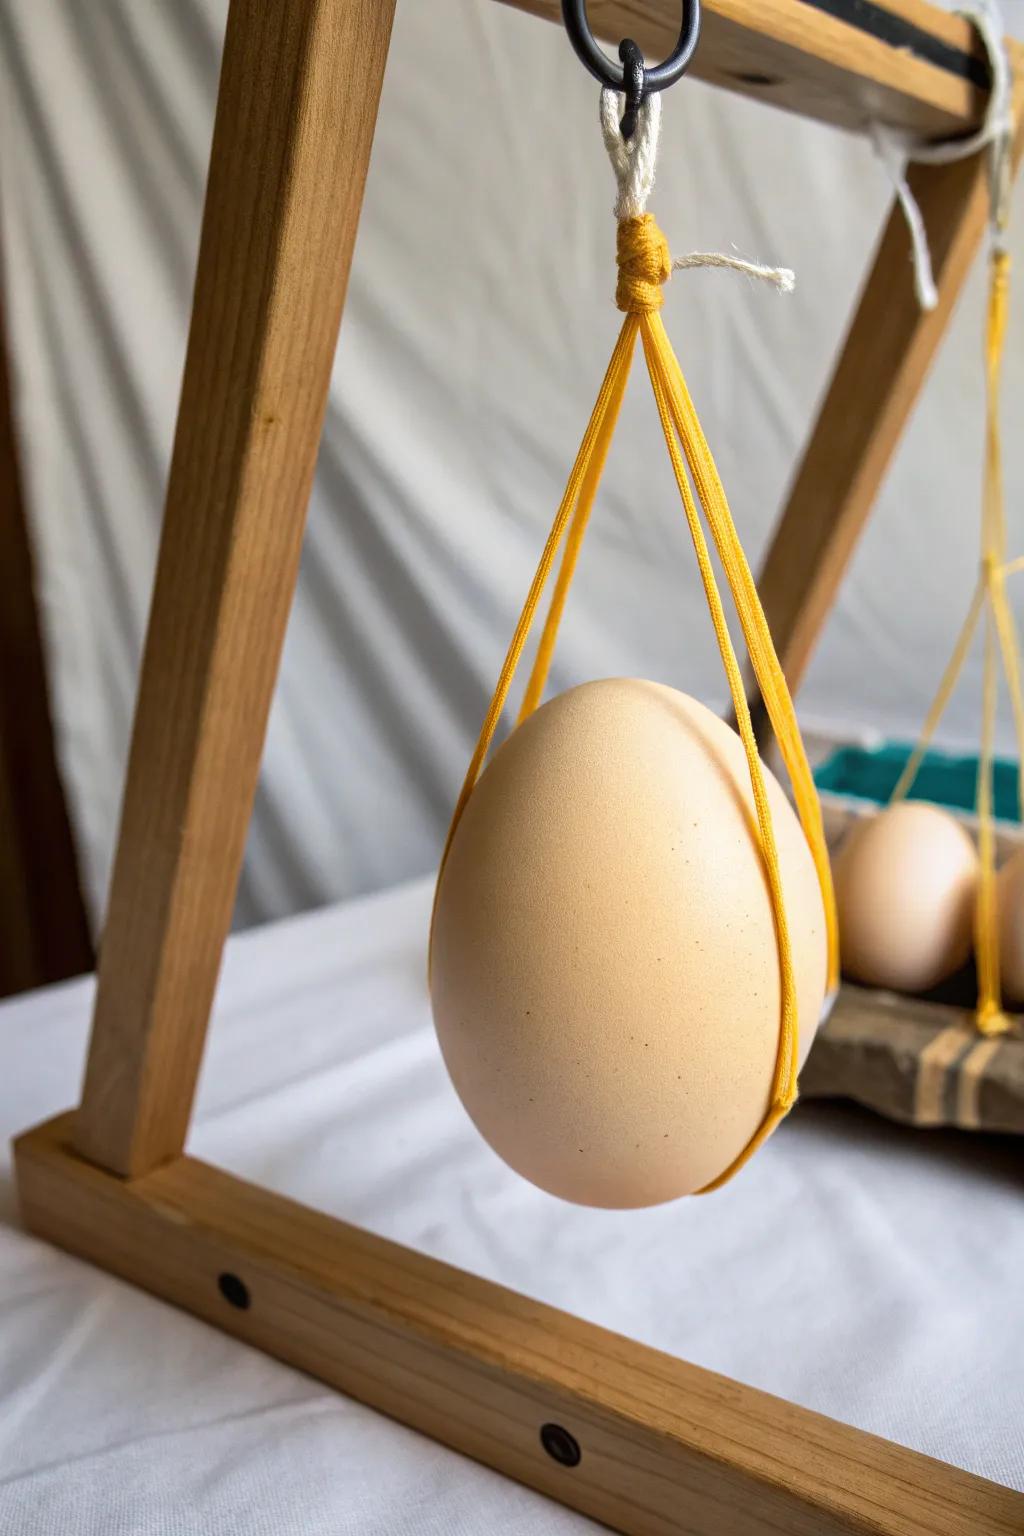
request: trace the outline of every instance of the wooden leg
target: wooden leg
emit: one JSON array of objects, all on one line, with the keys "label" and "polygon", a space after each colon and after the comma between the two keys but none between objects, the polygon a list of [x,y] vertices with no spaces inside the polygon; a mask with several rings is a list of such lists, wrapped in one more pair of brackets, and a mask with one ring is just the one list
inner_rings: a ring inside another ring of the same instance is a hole
[{"label": "wooden leg", "polygon": [[[902,211],[894,205],[832,379],[758,581],[763,605],[790,688],[795,691],[801,682],[819,634],[898,441],[924,381],[984,233],[989,215],[986,156],[949,165],[913,167],[910,179],[928,230],[939,297],[937,308],[926,315],[919,309],[913,290],[908,237]],[[1013,46],[1018,124],[1024,108],[1024,47]],[[1019,128],[1014,150],[1014,169],[1019,165],[1024,137]]]},{"label": "wooden leg", "polygon": [[261,1189],[187,1156],[131,1182],[79,1160],[68,1146],[69,1115],[21,1137],[16,1150],[21,1207],[31,1231],[143,1287],[414,1428],[622,1531],[642,1536],[761,1536],[768,1532],[810,1536],[1006,1536],[1020,1529],[1024,1498],[1002,1487],[653,1350]]},{"label": "wooden leg", "polygon": [[74,1140],[83,1155],[122,1175],[137,1175],[181,1151],[224,941],[228,931],[299,553],[390,33],[394,0],[231,0],[186,365],[100,970],[93,1034]]}]

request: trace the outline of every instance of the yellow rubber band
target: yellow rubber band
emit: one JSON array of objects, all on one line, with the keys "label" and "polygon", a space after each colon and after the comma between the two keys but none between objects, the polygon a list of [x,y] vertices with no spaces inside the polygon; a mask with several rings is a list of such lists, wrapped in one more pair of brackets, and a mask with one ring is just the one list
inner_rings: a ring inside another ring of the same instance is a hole
[{"label": "yellow rubber band", "polygon": [[738,660],[733,646],[698,506],[699,501],[728,583],[750,657],[791,783],[798,813],[818,874],[826,920],[829,991],[838,981],[838,933],[829,862],[819,804],[788,689],[718,473],[660,316],[661,286],[671,271],[667,245],[651,214],[620,220],[618,238],[619,284],[616,301],[626,314],[616,347],[504,663],[458,799],[442,857],[438,890],[453,837],[483,766],[554,561],[569,526],[562,563],[519,718],[525,720],[542,698],[565,604],[623,398],[638,334],[642,339],[649,377],[693,545],[744,749],[755,807],[758,844],[769,889],[780,969],[780,1023],[777,1052],[768,1104],[761,1124],[733,1163],[699,1193],[720,1188],[750,1159],[796,1102],[799,1053],[799,1026],[795,978],[778,855],[766,785]]},{"label": "yellow rubber band", "polygon": [[1018,791],[1020,811],[1024,816],[1024,708],[1019,639],[1005,588],[1006,576],[1024,568],[1024,557],[1006,562],[1007,533],[1003,487],[1000,406],[1001,375],[1009,300],[1010,256],[998,247],[991,254],[985,354],[986,376],[986,444],[983,487],[980,576],[972,600],[914,750],[894,790],[890,803],[896,803],[908,794],[962,672],[980,617],[985,614],[981,736],[976,791],[978,826],[979,877],[974,922],[978,985],[975,1024],[984,1035],[1004,1033],[1010,1025],[1002,1006],[999,967],[999,922],[997,906],[993,796],[994,735],[998,695],[998,669],[1000,657],[1011,702],[1018,747]]}]

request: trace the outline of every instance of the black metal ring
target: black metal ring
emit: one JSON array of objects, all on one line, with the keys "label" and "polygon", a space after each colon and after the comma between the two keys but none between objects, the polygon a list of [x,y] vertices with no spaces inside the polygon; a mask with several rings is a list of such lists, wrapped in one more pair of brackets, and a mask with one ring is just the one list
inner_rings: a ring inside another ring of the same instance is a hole
[{"label": "black metal ring", "polygon": [[636,129],[639,112],[646,96],[646,71],[642,53],[638,46],[632,39],[626,38],[620,43],[619,56],[623,64],[625,107],[620,124],[620,132],[624,140],[630,139]]},{"label": "black metal ring", "polygon": [[[594,38],[587,19],[585,0],[562,0],[563,19],[568,36],[578,57],[585,66],[604,86],[620,91],[625,87],[625,70],[607,57]],[[698,42],[701,21],[700,0],[683,0],[681,29],[675,49],[663,62],[645,70],[645,92],[660,91],[675,83],[684,73],[690,64]]]}]

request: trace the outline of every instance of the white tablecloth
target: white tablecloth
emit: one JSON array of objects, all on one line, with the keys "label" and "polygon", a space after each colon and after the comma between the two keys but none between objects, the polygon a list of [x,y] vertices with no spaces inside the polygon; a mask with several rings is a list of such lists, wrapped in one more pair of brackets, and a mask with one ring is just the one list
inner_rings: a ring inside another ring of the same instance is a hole
[{"label": "white tablecloth", "polygon": [[[639,1214],[572,1209],[521,1182],[482,1144],[452,1095],[432,1034],[423,978],[429,887],[422,883],[290,921],[232,940],[211,1032],[191,1150],[283,1192],[674,1353],[1024,1490],[1024,1163],[1020,1143],[905,1131],[843,1107],[802,1106],[740,1178],[722,1193]],[[81,980],[0,1007],[0,1532],[4,1536],[221,1536],[443,1536],[540,1536],[592,1528],[588,1523],[19,1231],[6,1142],[15,1131],[75,1102],[93,986]]]}]

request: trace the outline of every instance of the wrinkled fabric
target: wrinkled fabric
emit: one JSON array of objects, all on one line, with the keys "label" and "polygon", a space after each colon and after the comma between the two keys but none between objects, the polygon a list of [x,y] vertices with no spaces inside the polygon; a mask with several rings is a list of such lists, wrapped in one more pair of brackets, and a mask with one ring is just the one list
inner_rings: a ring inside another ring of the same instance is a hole
[{"label": "wrinkled fabric", "polygon": [[[431,1026],[424,982],[430,887],[422,882],[238,936],[229,943],[189,1149],[210,1161],[338,1216],[670,1352],[1024,1491],[1024,1428],[1019,1410],[1024,1361],[1022,1176],[1019,1141],[904,1130],[842,1106],[800,1105],[753,1162],[721,1193],[644,1212],[599,1212],[568,1206],[518,1179],[482,1143],[453,1095]],[[563,1510],[17,1230],[9,1157],[10,1135],[76,1100],[93,985],[83,980],[0,1005],[0,1532],[21,1536],[200,1536],[478,1536],[478,1532],[552,1536],[593,1527]]]}]

